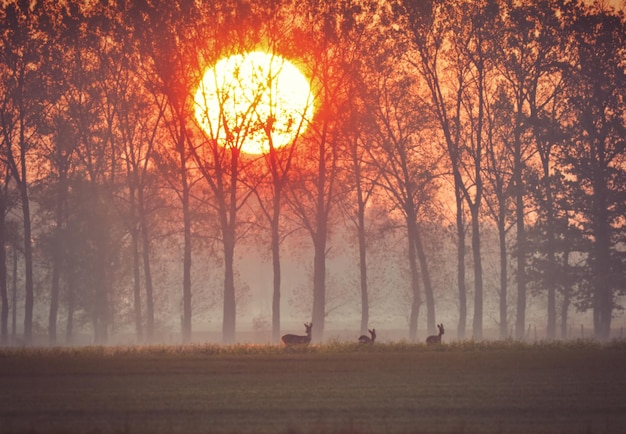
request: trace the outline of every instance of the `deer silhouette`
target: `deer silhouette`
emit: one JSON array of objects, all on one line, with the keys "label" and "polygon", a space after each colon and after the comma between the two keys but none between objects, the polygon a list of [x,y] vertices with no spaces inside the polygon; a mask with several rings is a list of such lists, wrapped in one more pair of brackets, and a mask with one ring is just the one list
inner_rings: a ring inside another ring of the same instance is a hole
[{"label": "deer silhouette", "polygon": [[432,335],[427,337],[426,342],[428,344],[440,344],[441,342],[442,335],[444,334],[444,328],[443,324],[442,324],[437,325],[437,326],[439,330],[439,334],[437,335]]},{"label": "deer silhouette", "polygon": [[305,323],[304,325],[306,329],[306,336],[297,335],[291,334],[287,334],[281,337],[281,341],[287,346],[298,345],[308,345],[311,340],[311,335],[312,323]]},{"label": "deer silhouette", "polygon": [[358,339],[359,343],[364,344],[373,344],[375,341],[376,337],[376,333],[375,329],[368,329],[368,332],[371,334],[371,338],[365,335],[361,335]]}]

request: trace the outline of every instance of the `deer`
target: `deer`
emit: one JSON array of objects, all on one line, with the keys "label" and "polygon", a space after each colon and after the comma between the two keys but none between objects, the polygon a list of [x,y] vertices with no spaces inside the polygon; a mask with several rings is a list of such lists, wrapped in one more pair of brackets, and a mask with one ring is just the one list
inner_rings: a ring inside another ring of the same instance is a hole
[{"label": "deer", "polygon": [[442,335],[444,334],[444,328],[443,324],[442,324],[437,325],[437,326],[439,330],[439,334],[437,335],[432,335],[427,337],[426,342],[428,344],[440,344],[441,342]]},{"label": "deer", "polygon": [[304,323],[306,330],[306,336],[297,335],[291,334],[282,335],[281,340],[284,345],[288,346],[297,345],[308,345],[311,340],[311,335],[312,323]]},{"label": "deer", "polygon": [[361,335],[358,339],[359,343],[364,344],[373,344],[375,341],[376,337],[376,333],[375,329],[368,329],[368,332],[371,334],[371,338],[365,335]]}]

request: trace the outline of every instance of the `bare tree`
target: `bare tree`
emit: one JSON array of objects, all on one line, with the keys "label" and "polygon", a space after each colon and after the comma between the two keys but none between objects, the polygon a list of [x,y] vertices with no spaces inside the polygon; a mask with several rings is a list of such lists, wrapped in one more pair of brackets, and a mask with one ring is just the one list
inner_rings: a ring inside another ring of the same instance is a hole
[{"label": "bare tree", "polygon": [[[270,102],[269,115],[262,114],[255,110],[267,138],[267,151],[262,154],[265,164],[263,176],[269,178],[268,182],[252,181],[257,187],[251,186],[263,214],[268,221],[270,229],[273,277],[272,316],[272,341],[278,344],[280,340],[281,306],[281,272],[280,249],[281,242],[284,237],[281,233],[281,212],[284,205],[284,197],[286,185],[290,179],[290,173],[296,148],[300,144],[301,134],[311,120],[307,116],[307,112],[313,112],[309,109],[313,104],[312,97],[302,113],[276,113],[277,109],[273,104],[277,96],[273,94],[273,81],[277,80],[282,68],[280,62],[276,62],[276,70],[268,70],[267,89]],[[288,133],[293,136],[288,144],[274,143],[274,120],[278,116],[289,117],[286,123],[288,127],[283,133]],[[264,188],[266,183],[268,188]]]},{"label": "bare tree", "polygon": [[583,8],[571,23],[570,29],[572,61],[568,76],[568,102],[574,122],[569,129],[571,137],[563,162],[567,172],[573,178],[570,184],[572,203],[588,242],[587,289],[584,293],[582,304],[593,310],[594,334],[598,339],[609,339],[616,295],[624,292],[624,259],[617,246],[624,241],[624,227],[626,163],[625,153],[626,121],[623,114],[626,110],[626,77],[623,66],[623,53],[626,46],[626,21],[623,14],[614,14],[595,5]]},{"label": "bare tree", "polygon": [[[244,80],[251,78],[240,75],[236,72],[246,60],[243,55],[236,55],[224,60],[233,68],[232,75],[221,74],[216,67],[198,75],[199,88],[195,98],[195,111],[199,114],[206,138],[192,144],[191,151],[197,168],[212,193],[213,199],[211,204],[219,220],[224,259],[223,342],[232,344],[235,340],[236,316],[236,296],[234,274],[234,258],[235,248],[238,237],[238,215],[253,191],[241,179],[245,173],[244,167],[256,159],[247,155],[244,150],[244,146],[247,141],[254,140],[259,131],[263,131],[263,124],[259,122],[255,113],[265,91],[261,81],[255,84],[261,89],[253,89],[253,94],[248,98],[247,91],[252,85]],[[245,40],[235,47],[238,52],[246,53]],[[243,12],[235,9],[234,14]]]},{"label": "bare tree", "polygon": [[404,2],[411,40],[416,51],[415,56],[409,56],[409,62],[419,71],[430,91],[431,109],[439,124],[450,162],[457,204],[458,277],[460,308],[458,331],[459,338],[465,337],[466,309],[465,268],[465,228],[463,210],[463,202],[467,203],[471,216],[474,283],[474,301],[473,334],[476,339],[482,338],[483,316],[483,284],[480,239],[480,215],[483,191],[482,170],[484,155],[484,113],[490,37],[487,29],[498,10],[494,2],[476,4],[465,2],[457,5],[445,4],[441,8],[430,2],[419,4]]},{"label": "bare tree", "polygon": [[346,117],[341,110],[348,96],[349,83],[353,78],[351,66],[359,61],[359,48],[357,42],[362,35],[362,27],[356,24],[364,10],[357,2],[347,1],[330,4],[308,1],[304,3],[306,9],[298,23],[300,32],[307,35],[296,41],[310,69],[306,71],[311,78],[313,95],[317,111],[314,119],[309,128],[306,141],[296,154],[297,168],[286,197],[292,211],[300,224],[311,237],[314,249],[313,268],[313,294],[312,321],[315,325],[313,332],[313,341],[318,342],[323,339],[327,312],[326,297],[326,268],[327,244],[336,202],[337,185],[342,154],[346,144],[342,139],[341,129],[345,127]]},{"label": "bare tree", "polygon": [[8,241],[8,229],[6,219],[7,213],[11,210],[14,205],[11,199],[9,185],[10,179],[10,173],[4,159],[0,158],[0,163],[3,168],[2,184],[0,186],[0,246],[3,246],[0,252],[0,297],[2,304],[0,307],[0,344],[8,344],[8,324],[10,305],[8,289],[7,253],[4,247]]},{"label": "bare tree", "polygon": [[0,62],[3,77],[3,90],[0,105],[0,128],[2,132],[2,159],[8,168],[20,194],[24,236],[25,291],[24,342],[28,345],[32,343],[34,304],[32,225],[30,202],[30,190],[32,178],[38,175],[33,168],[34,152],[40,140],[38,125],[41,121],[46,101],[46,79],[43,60],[49,44],[40,22],[50,19],[44,2],[33,5],[19,2],[13,2],[3,6],[0,12],[2,47]]},{"label": "bare tree", "polygon": [[427,307],[427,323],[435,327],[435,310],[434,297],[427,259],[420,233],[420,213],[427,209],[427,204],[432,200],[436,186],[434,179],[436,175],[437,155],[427,144],[422,126],[429,122],[420,103],[418,85],[405,70],[392,65],[397,63],[390,59],[390,63],[377,77],[371,103],[375,110],[378,131],[375,143],[369,150],[371,160],[379,172],[380,179],[377,184],[386,192],[391,206],[400,210],[405,220],[407,235],[407,256],[411,276],[412,300],[409,325],[409,338],[414,341],[417,336],[417,326],[420,307],[423,302],[419,280],[423,281]]}]

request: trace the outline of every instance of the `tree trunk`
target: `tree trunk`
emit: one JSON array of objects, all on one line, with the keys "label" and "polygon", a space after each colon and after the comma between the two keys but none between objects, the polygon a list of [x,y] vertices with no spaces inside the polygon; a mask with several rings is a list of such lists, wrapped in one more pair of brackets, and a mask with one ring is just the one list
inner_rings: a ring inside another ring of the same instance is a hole
[{"label": "tree trunk", "polygon": [[270,225],[273,278],[272,311],[272,342],[276,344],[280,343],[281,329],[281,281],[282,277],[281,272],[280,247],[280,218],[282,199],[282,192],[284,184],[287,178],[286,174],[290,165],[291,154],[286,163],[284,172],[279,163],[277,153],[273,143],[271,131],[268,123],[266,133],[270,145],[269,160],[267,163],[272,176],[272,186],[273,190],[272,205],[272,213],[266,212]]},{"label": "tree trunk", "polygon": [[63,203],[65,199],[64,182],[61,181],[59,187],[59,197],[57,197],[57,203],[55,221],[56,219],[53,250],[53,265],[51,287],[49,315],[48,331],[49,335],[49,342],[51,346],[57,344],[57,323],[59,303],[60,283],[60,279],[63,250],[61,238],[61,232],[64,226],[63,221],[64,220]]},{"label": "tree trunk", "polygon": [[273,274],[273,286],[272,309],[272,342],[276,343],[280,343],[281,317],[280,311],[281,291],[281,274],[280,251],[280,242],[278,226],[278,220],[275,216],[275,221],[272,221],[272,229],[271,242]]},{"label": "tree trunk", "polygon": [[460,189],[455,182],[456,210],[456,216],[457,238],[458,242],[457,251],[457,273],[459,301],[459,320],[457,330],[457,338],[461,340],[465,338],[466,334],[467,316],[467,298],[465,268],[465,227],[463,215],[463,202]]},{"label": "tree trunk", "polygon": [[64,245],[62,238],[62,233],[65,228],[68,188],[66,172],[62,169],[60,172],[58,188],[58,194],[56,198],[55,223],[54,251],[53,264],[53,272],[51,286],[51,297],[49,315],[49,323],[48,327],[50,344],[55,345],[57,341],[57,324],[59,303],[60,283],[61,269],[63,265]]},{"label": "tree trunk", "polygon": [[92,234],[94,242],[94,253],[91,266],[93,270],[93,275],[91,280],[93,285],[94,295],[92,308],[93,314],[94,340],[96,344],[104,344],[108,343],[108,336],[110,321],[110,297],[109,292],[108,269],[109,258],[107,245],[108,241],[108,233],[107,222],[100,219],[101,215],[99,211],[102,207],[97,185],[92,184],[93,190],[91,199],[90,233]]},{"label": "tree trunk", "polygon": [[611,272],[611,253],[610,226],[607,209],[606,188],[606,182],[601,168],[595,167],[593,191],[593,198],[592,223],[594,239],[593,243],[591,264],[592,268],[595,307],[594,311],[595,337],[604,340],[609,340],[613,306],[613,293],[610,280]]},{"label": "tree trunk", "polygon": [[325,309],[326,293],[325,279],[326,271],[326,231],[325,224],[318,224],[318,231],[314,240],[314,253],[313,298],[312,321],[314,325],[312,331],[313,342],[318,343],[322,341],[324,336],[325,322],[325,317],[326,313]]},{"label": "tree trunk", "polygon": [[66,327],[65,340],[66,344],[72,344],[73,338],[74,315],[75,305],[75,279],[73,270],[68,270],[67,295],[67,312]]},{"label": "tree trunk", "polygon": [[224,284],[223,322],[223,342],[226,344],[231,344],[235,342],[236,320],[236,303],[234,281],[234,234],[229,231],[223,234],[224,239],[223,243],[224,249],[224,265],[225,269]]},{"label": "tree trunk", "polygon": [[142,255],[144,271],[144,281],[146,293],[146,312],[147,316],[146,331],[146,337],[148,342],[153,342],[154,338],[155,326],[154,305],[153,286],[151,270],[151,266],[150,253],[151,249],[150,244],[149,230],[145,207],[145,199],[141,185],[138,190],[138,214],[142,239]]},{"label": "tree trunk", "polygon": [[190,205],[190,195],[186,163],[187,163],[185,148],[185,139],[184,122],[181,121],[180,134],[178,140],[177,149],[179,154],[180,162],[179,170],[181,178],[182,194],[183,230],[184,237],[183,256],[183,296],[182,333],[182,339],[183,343],[190,343],[192,334],[192,302],[191,279],[192,257],[192,243]]},{"label": "tree trunk", "polygon": [[30,346],[32,343],[34,300],[33,272],[32,242],[30,208],[27,186],[24,179],[20,183],[20,189],[23,213],[24,241],[25,280],[25,304],[24,327],[24,344]]},{"label": "tree trunk", "polygon": [[59,242],[58,225],[57,228],[57,233],[55,234],[54,247],[55,252],[53,257],[50,302],[48,328],[49,344],[54,346],[57,342],[57,322],[59,302],[60,270],[60,261]]},{"label": "tree trunk", "polygon": [[359,225],[358,229],[359,249],[359,262],[360,278],[361,300],[361,316],[360,333],[365,335],[368,331],[369,323],[369,303],[368,290],[366,244],[365,239],[364,216],[364,210],[359,209]]},{"label": "tree trunk", "polygon": [[417,341],[417,335],[419,312],[422,303],[419,282],[420,278],[417,263],[415,243],[416,236],[415,219],[414,213],[408,213],[407,218],[408,257],[411,276],[411,281],[412,299],[409,323],[409,341]]},{"label": "tree trunk", "polygon": [[525,335],[526,292],[526,236],[524,218],[525,211],[524,196],[524,189],[522,171],[523,169],[520,131],[521,127],[520,113],[517,114],[515,137],[514,142],[514,169],[513,177],[515,185],[515,205],[517,249],[517,299],[516,322],[515,334],[517,339],[523,339]]},{"label": "tree trunk", "polygon": [[473,338],[477,340],[481,340],[483,335],[483,287],[482,264],[480,243],[479,216],[479,210],[478,210],[480,202],[478,201],[476,205],[472,207],[472,247],[474,267],[474,287],[475,291],[474,296]]},{"label": "tree trunk", "polygon": [[[129,182],[129,189],[130,231],[133,262],[132,266],[133,272],[133,306],[135,327],[137,342],[143,342],[143,325],[141,299],[140,257],[139,246],[139,226],[137,221],[136,200],[136,190],[134,182]],[[132,176],[129,168],[128,173],[129,177]]]},{"label": "tree trunk", "polygon": [[506,238],[505,219],[505,211],[501,210],[498,218],[497,227],[498,227],[500,266],[500,296],[499,305],[500,327],[499,335],[500,339],[506,339],[508,336],[508,316],[507,285],[508,278]]},{"label": "tree trunk", "polygon": [[13,259],[12,263],[13,267],[12,274],[12,283],[11,306],[11,341],[15,344],[17,337],[17,280],[18,266],[17,249],[14,245],[13,250]]},{"label": "tree trunk", "polygon": [[4,217],[6,213],[6,197],[3,190],[0,197],[0,297],[2,302],[0,318],[0,345],[6,345],[8,342],[8,326],[9,306],[7,272],[7,260],[5,247],[6,243],[6,223]]},{"label": "tree trunk", "polygon": [[359,260],[360,291],[361,293],[361,315],[360,332],[363,336],[367,334],[369,325],[369,302],[368,289],[367,266],[367,252],[365,226],[365,201],[363,196],[363,192],[361,184],[361,174],[358,157],[356,159],[356,152],[353,152],[353,163],[355,170],[355,175],[357,195],[357,232],[358,238]]},{"label": "tree trunk", "polygon": [[415,232],[416,230],[415,245],[417,256],[419,261],[422,280],[424,287],[426,301],[427,315],[427,334],[432,335],[436,334],[436,319],[434,297],[434,292],[425,251],[422,242],[419,227],[416,223]]},{"label": "tree trunk", "polygon": [[[568,326],[568,316],[569,306],[571,302],[571,292],[572,294],[571,286],[569,280],[565,279],[562,294],[563,298],[561,304],[561,328],[560,332],[561,336],[561,339],[568,339],[568,334],[567,330]],[[569,248],[566,247],[563,256],[563,269],[565,274],[569,275],[570,272],[569,267]]]},{"label": "tree trunk", "polygon": [[556,310],[556,281],[555,277],[556,269],[555,243],[554,234],[554,220],[552,216],[551,201],[551,192],[548,197],[546,208],[547,213],[546,248],[547,271],[546,284],[548,292],[547,301],[547,338],[552,339],[556,338],[557,319]]},{"label": "tree trunk", "polygon": [[523,217],[524,208],[523,199],[518,197],[516,213],[517,241],[517,299],[516,322],[516,339],[523,339],[525,335],[525,321],[526,299],[525,257],[526,239]]},{"label": "tree trunk", "polygon": [[[142,342],[144,337],[143,334],[143,320],[142,316],[141,293],[140,263],[139,240],[138,228],[137,228],[136,223],[130,223],[134,226],[131,229],[132,252],[133,258],[133,290],[134,312],[135,328],[138,342]],[[134,220],[134,213],[131,212],[133,215]]]},{"label": "tree trunk", "polygon": [[[557,321],[556,308],[556,293],[557,289],[556,274],[557,270],[556,255],[555,223],[554,210],[554,203],[550,173],[551,144],[542,139],[540,131],[536,127],[535,134],[538,149],[542,165],[542,179],[546,202],[545,207],[545,214],[546,236],[545,244],[546,256],[545,279],[545,284],[547,288],[547,338],[552,339],[556,338]],[[531,111],[533,117],[537,117],[535,107]]]},{"label": "tree trunk", "polygon": [[324,122],[322,137],[319,142],[319,155],[317,177],[317,190],[315,220],[315,232],[312,234],[314,247],[313,296],[312,321],[314,325],[312,331],[312,341],[318,343],[322,341],[324,336],[326,311],[326,250],[328,230],[327,208],[326,203],[325,187],[328,181],[327,174],[326,137],[328,124]]}]

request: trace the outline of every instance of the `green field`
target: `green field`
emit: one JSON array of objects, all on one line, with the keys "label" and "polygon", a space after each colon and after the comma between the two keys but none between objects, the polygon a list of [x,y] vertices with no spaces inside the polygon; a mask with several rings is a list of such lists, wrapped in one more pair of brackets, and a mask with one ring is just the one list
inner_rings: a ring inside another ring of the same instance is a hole
[{"label": "green field", "polygon": [[368,346],[335,344],[291,350],[276,346],[106,347],[75,349],[0,349],[0,433],[65,433],[391,433],[626,433],[626,343],[519,344],[512,343],[459,343],[430,347],[402,343]]}]

